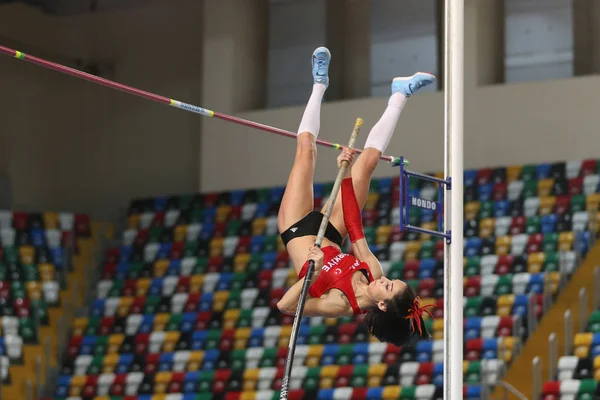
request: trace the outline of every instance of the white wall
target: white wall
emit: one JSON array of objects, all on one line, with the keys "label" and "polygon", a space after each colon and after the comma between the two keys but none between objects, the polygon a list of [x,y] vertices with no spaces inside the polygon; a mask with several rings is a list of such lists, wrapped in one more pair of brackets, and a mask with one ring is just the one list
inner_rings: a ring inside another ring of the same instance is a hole
[{"label": "white wall", "polygon": [[[465,167],[469,168],[561,160],[580,159],[600,156],[600,116],[599,108],[600,77],[593,76],[546,82],[478,87],[466,93],[465,118]],[[285,183],[292,164],[295,144],[293,140],[223,122],[217,135],[205,134],[201,158],[201,187],[207,191],[238,187],[242,188],[281,185]],[[388,153],[395,156],[403,155],[409,159],[411,168],[420,171],[441,171],[443,167],[443,93],[426,93],[411,98],[403,112]],[[347,141],[356,117],[363,117],[365,122],[358,145],[363,145],[369,130],[378,119],[386,104],[386,98],[323,104],[320,138],[343,144]],[[295,131],[304,107],[282,109],[244,113],[239,116],[259,122]],[[335,175],[335,150],[320,149],[316,172],[316,181],[331,181]],[[376,171],[376,176],[391,176],[397,173],[383,162]],[[208,171],[208,165],[216,165],[223,160],[228,160],[227,165],[217,170]],[[308,98],[310,88],[305,91]]]}]

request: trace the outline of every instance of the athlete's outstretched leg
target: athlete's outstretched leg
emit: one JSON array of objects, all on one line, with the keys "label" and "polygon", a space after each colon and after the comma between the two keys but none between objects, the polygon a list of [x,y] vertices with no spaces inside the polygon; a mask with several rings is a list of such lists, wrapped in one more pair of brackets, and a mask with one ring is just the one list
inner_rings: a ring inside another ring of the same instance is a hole
[{"label": "athlete's outstretched leg", "polygon": [[[363,208],[367,199],[372,174],[379,162],[379,158],[385,151],[395,130],[398,120],[408,98],[420,89],[434,82],[436,78],[430,74],[419,72],[410,77],[402,77],[394,78],[391,85],[392,93],[386,109],[380,119],[372,128],[367,138],[364,151],[357,159],[351,170],[351,174],[357,200],[361,209]],[[347,232],[344,226],[341,202],[341,196],[338,195],[330,221],[340,232],[344,238]]]},{"label": "athlete's outstretched leg", "polygon": [[294,163],[290,173],[284,195],[281,202],[278,218],[278,228],[281,233],[304,217],[314,209],[313,187],[313,179],[316,156],[316,146],[315,141],[318,136],[320,127],[320,112],[322,99],[329,83],[328,72],[331,56],[327,48],[321,47],[315,50],[312,60],[314,83],[312,93],[308,102],[298,130],[297,147]]}]

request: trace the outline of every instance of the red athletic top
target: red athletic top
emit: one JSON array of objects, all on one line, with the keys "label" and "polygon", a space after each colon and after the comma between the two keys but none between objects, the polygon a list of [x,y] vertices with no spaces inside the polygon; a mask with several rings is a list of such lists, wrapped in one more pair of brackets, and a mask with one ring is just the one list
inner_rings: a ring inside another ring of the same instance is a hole
[{"label": "red athletic top", "polygon": [[[367,312],[360,310],[351,282],[351,277],[355,271],[365,271],[369,282],[374,280],[368,265],[351,255],[340,252],[335,246],[328,246],[321,249],[324,254],[323,267],[318,277],[311,285],[309,289],[309,294],[314,298],[318,298],[325,293],[334,288],[343,292],[348,299],[355,315]],[[303,265],[298,278],[303,278],[306,274],[308,267],[308,261]]]}]

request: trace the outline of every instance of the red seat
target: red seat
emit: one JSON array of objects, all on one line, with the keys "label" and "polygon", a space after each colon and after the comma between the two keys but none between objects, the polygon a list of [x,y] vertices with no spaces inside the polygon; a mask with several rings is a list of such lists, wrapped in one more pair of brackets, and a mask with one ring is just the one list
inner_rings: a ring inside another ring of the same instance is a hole
[{"label": "red seat", "polygon": [[90,219],[88,214],[75,214],[74,219],[74,225],[75,235],[78,237],[91,237],[91,226]]},{"label": "red seat", "polygon": [[144,296],[139,296],[135,297],[131,307],[130,310],[130,314],[139,314],[143,313],[146,301],[146,297]]},{"label": "red seat", "polygon": [[386,350],[383,356],[383,363],[385,363],[389,365],[397,364],[398,362],[399,357],[400,353],[400,348],[392,344],[388,344],[386,348]]},{"label": "red seat", "polygon": [[276,268],[280,269],[284,268],[288,268],[289,264],[289,253],[286,251],[282,251],[277,254],[275,269]]},{"label": "red seat", "polygon": [[74,358],[79,354],[79,350],[81,346],[81,344],[83,340],[83,336],[72,336],[69,341],[68,349],[68,353],[70,357]]},{"label": "red seat", "polygon": [[496,264],[495,273],[498,275],[505,275],[511,272],[512,270],[513,260],[513,256],[511,255],[504,255],[498,257],[497,266]]},{"label": "red seat", "polygon": [[122,396],[124,393],[125,388],[126,384],[127,373],[116,374],[114,382],[113,380],[112,386],[111,384],[110,395],[115,396]]},{"label": "red seat", "polygon": [[419,365],[416,380],[416,385],[420,385],[427,384],[431,383],[434,367],[434,363],[430,362],[424,362]]},{"label": "red seat", "polygon": [[483,338],[476,338],[467,340],[465,347],[465,359],[469,361],[473,361],[481,359],[481,354],[483,347]]},{"label": "red seat", "polygon": [[560,381],[551,381],[549,382],[545,382],[543,385],[542,391],[544,396],[550,395],[558,397],[560,394]]},{"label": "red seat", "polygon": [[160,357],[160,353],[155,353],[157,354],[148,354],[145,359],[144,368],[144,373],[147,374],[153,374],[157,371]]},{"label": "red seat", "polygon": [[512,316],[504,316],[500,318],[500,319],[497,330],[497,336],[499,336],[508,337],[513,336],[513,329],[514,321]]},{"label": "red seat", "polygon": [[221,256],[217,256],[209,258],[207,267],[208,271],[212,273],[219,272],[221,271],[221,268],[223,264],[223,257]]},{"label": "red seat", "polygon": [[228,352],[232,350],[235,337],[235,329],[227,329],[222,332],[222,333],[219,344],[219,350],[221,351]]},{"label": "red seat", "polygon": [[279,390],[281,387],[281,385],[284,373],[284,367],[279,367],[281,368],[277,368],[276,374],[273,380],[271,387],[272,390]]},{"label": "red seat", "polygon": [[206,193],[208,194],[204,194],[203,198],[204,202],[204,207],[207,208],[211,208],[215,206],[217,202],[219,197],[219,193]]},{"label": "red seat", "polygon": [[433,309],[432,313],[435,319],[442,319],[444,316],[444,299],[442,298],[437,298],[435,302],[435,306]]},{"label": "red seat", "polygon": [[273,281],[273,271],[271,270],[264,270],[259,273],[258,282],[258,286],[259,290],[263,290],[270,289],[272,281]]},{"label": "red seat", "polygon": [[213,237],[224,237],[227,229],[227,223],[225,222],[221,223],[216,223],[215,226],[213,234]]},{"label": "red seat", "polygon": [[287,347],[279,347],[276,356],[276,362],[275,367],[279,368],[284,367],[285,367],[287,359],[287,355],[288,349]]},{"label": "red seat", "polygon": [[285,314],[282,314],[281,317],[281,324],[282,326],[287,325],[292,325],[294,321],[294,316],[289,315]]},{"label": "red seat", "polygon": [[569,212],[570,206],[571,196],[567,195],[562,195],[564,196],[558,196],[555,203],[554,210],[555,213],[560,215],[565,214]]},{"label": "red seat", "polygon": [[535,234],[530,235],[527,244],[527,252],[529,253],[533,253],[540,252],[543,240],[543,234],[539,233]]},{"label": "red seat", "polygon": [[420,265],[420,261],[418,260],[411,260],[405,262],[404,275],[404,280],[412,280],[417,278],[418,276],[419,269]]},{"label": "red seat", "polygon": [[237,254],[248,253],[249,251],[252,238],[251,236],[242,236],[244,237],[240,237],[237,245],[236,252]]},{"label": "red seat", "polygon": [[137,290],[137,280],[133,279],[128,279],[124,281],[123,292],[123,296],[126,297],[130,297],[135,296],[135,294]]},{"label": "red seat", "polygon": [[153,219],[151,223],[151,227],[160,227],[164,226],[165,214],[165,212],[163,211],[159,211],[155,212]]},{"label": "red seat", "polygon": [[185,372],[173,372],[172,374],[171,381],[167,389],[168,393],[179,393],[182,391],[184,379],[185,379]]},{"label": "red seat", "polygon": [[595,159],[587,159],[582,162],[580,175],[584,176],[591,175],[596,173],[597,165],[597,160]]},{"label": "red seat", "polygon": [[480,185],[484,185],[490,182],[491,180],[491,176],[493,172],[493,170],[488,168],[484,168],[477,171],[477,184]]},{"label": "red seat", "polygon": [[281,299],[284,295],[286,290],[285,288],[279,288],[275,289],[272,289],[270,293],[270,298],[269,307],[273,309],[277,308],[277,304]]},{"label": "red seat", "polygon": [[228,392],[225,396],[225,400],[237,400],[241,399],[242,392]]},{"label": "red seat", "polygon": [[352,391],[352,395],[351,400],[363,400],[367,398],[368,387],[362,387],[360,388],[353,388]]},{"label": "red seat", "polygon": [[115,322],[115,318],[113,317],[103,317],[100,322],[99,332],[97,332],[101,335],[107,335],[111,333],[112,333],[113,327]]},{"label": "red seat", "polygon": [[495,183],[493,187],[493,199],[496,201],[500,201],[506,199],[507,195],[507,183],[503,182],[504,183]]},{"label": "red seat", "polygon": [[10,282],[6,281],[0,281],[0,299],[9,299],[10,297],[10,286],[11,288]]},{"label": "red seat", "polygon": [[342,365],[338,370],[335,381],[334,386],[337,387],[348,387],[353,373],[354,367],[351,363],[350,365]]},{"label": "red seat", "polygon": [[302,389],[296,389],[288,392],[288,400],[303,400],[305,395],[305,391]]},{"label": "red seat", "polygon": [[117,264],[115,263],[108,263],[108,262],[104,264],[102,272],[102,279],[109,280],[113,280],[115,277],[117,269]]},{"label": "red seat", "polygon": [[541,318],[543,311],[544,298],[542,293],[539,293],[534,295],[534,299],[536,316],[539,318]]},{"label": "red seat", "polygon": [[149,234],[149,230],[147,228],[138,230],[136,237],[134,241],[135,246],[139,247],[143,247],[147,242]]},{"label": "red seat", "polygon": [[524,232],[525,231],[526,219],[524,216],[515,216],[517,217],[513,217],[511,224],[510,230],[510,234],[512,235],[516,235]]},{"label": "red seat", "polygon": [[345,323],[341,325],[340,324],[338,331],[339,338],[338,341],[341,344],[347,344],[351,342],[355,332],[357,328],[357,325],[353,323]]},{"label": "red seat", "polygon": [[120,253],[120,249],[117,247],[113,247],[109,249],[108,249],[106,253],[107,264],[108,263],[117,263],[119,259]]},{"label": "red seat", "polygon": [[399,225],[393,225],[392,232],[388,240],[389,240],[390,245],[392,243],[399,242],[401,241],[405,233],[401,231]]},{"label": "red seat", "polygon": [[435,244],[434,252],[434,256],[436,260],[442,260],[444,257],[444,241],[442,240],[438,240]]},{"label": "red seat", "polygon": [[183,258],[185,247],[185,242],[174,242],[171,247],[171,252],[170,250],[169,258],[172,260],[178,260]]},{"label": "red seat", "polygon": [[240,205],[235,205],[231,206],[231,211],[229,217],[230,220],[237,220],[241,219],[242,211],[242,206]]},{"label": "red seat", "polygon": [[436,284],[436,280],[432,278],[425,278],[427,279],[423,279],[419,282],[418,289],[418,294],[421,298],[425,298],[432,297]]},{"label": "red seat", "polygon": [[13,304],[15,311],[17,317],[25,318],[29,318],[30,316],[30,301],[27,299],[25,299],[18,298],[14,300],[14,304]]},{"label": "red seat", "polygon": [[28,226],[28,214],[23,212],[13,212],[13,218],[12,222],[13,224],[13,228],[16,230],[27,230]]},{"label": "red seat", "polygon": [[191,277],[187,276],[180,276],[178,283],[175,290],[176,293],[187,293],[189,292]]},{"label": "red seat", "polygon": [[580,176],[575,178],[571,178],[568,183],[568,188],[570,196],[571,195],[577,195],[583,193],[583,178],[584,177]]},{"label": "red seat", "polygon": [[83,397],[86,398],[93,397],[96,393],[96,391],[98,383],[98,375],[89,375],[88,374],[87,379],[82,392]]},{"label": "red seat", "polygon": [[149,333],[139,333],[136,335],[135,342],[135,354],[146,354],[149,343]]},{"label": "red seat", "polygon": [[[201,296],[201,293],[190,293],[184,307],[184,311],[187,312],[193,312],[198,310],[200,300]],[[204,329],[206,328],[201,328]]]},{"label": "red seat", "polygon": [[205,311],[203,312],[199,312],[196,319],[195,326],[195,330],[206,330],[210,321],[212,317],[212,313],[209,311]]},{"label": "red seat", "polygon": [[469,297],[477,296],[480,294],[481,280],[481,276],[473,276],[468,278],[464,289],[464,296]]}]

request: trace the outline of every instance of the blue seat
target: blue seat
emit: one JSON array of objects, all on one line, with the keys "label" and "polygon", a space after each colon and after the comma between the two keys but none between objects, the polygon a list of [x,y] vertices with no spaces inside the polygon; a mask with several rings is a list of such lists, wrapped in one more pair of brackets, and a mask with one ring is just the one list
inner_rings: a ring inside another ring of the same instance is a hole
[{"label": "blue seat", "polygon": [[527,295],[521,294],[523,295],[519,295],[515,296],[515,300],[513,304],[513,308],[512,313],[514,315],[519,315],[526,319],[528,311],[529,303],[529,296]]},{"label": "blue seat", "polygon": [[368,362],[368,358],[369,350],[368,343],[356,343],[353,347],[353,356],[352,363],[356,365],[359,364],[367,364]]},{"label": "blue seat", "polygon": [[244,199],[246,192],[245,190],[233,190],[231,193],[231,205],[235,205],[235,206],[243,204]]},{"label": "blue seat", "polygon": [[124,246],[120,246],[119,253],[119,261],[122,262],[129,262],[133,253],[134,250],[132,246],[126,246],[122,245]]},{"label": "blue seat", "polygon": [[[308,344],[308,339],[310,335],[310,327],[308,324],[300,325],[298,339],[298,344],[303,345]],[[307,321],[307,318],[302,319]]]},{"label": "blue seat", "polygon": [[208,207],[203,210],[203,218],[202,220],[203,224],[214,224],[216,217],[217,213],[217,209],[214,207]]},{"label": "blue seat", "polygon": [[482,239],[478,237],[470,237],[472,238],[467,238],[465,242],[465,256],[470,257],[478,256],[480,252],[480,249],[482,245]]},{"label": "blue seat", "polygon": [[429,258],[424,258],[426,259],[421,259],[419,267],[419,279],[427,279],[432,277],[437,263],[435,259]]},{"label": "blue seat", "polygon": [[584,232],[577,232],[575,235],[574,247],[575,249],[579,249],[583,254],[584,256],[589,251],[590,247],[590,234],[589,230]]},{"label": "blue seat", "polygon": [[444,386],[443,385],[443,378],[444,368],[443,363],[439,362],[441,363],[436,363],[434,364],[433,375],[433,384],[438,387]]},{"label": "blue seat", "polygon": [[[195,393],[184,393],[182,400],[197,400],[198,397],[197,396]],[[196,380],[195,382],[197,382]]]},{"label": "blue seat", "polygon": [[118,280],[124,280],[128,279],[129,275],[130,267],[130,263],[128,262],[118,262],[115,274],[115,279]]},{"label": "blue seat", "polygon": [[383,397],[383,387],[372,387],[367,390],[367,400],[381,400]]},{"label": "blue seat", "polygon": [[285,187],[283,186],[279,186],[272,188],[270,194],[270,199],[269,199],[271,204],[275,204],[280,203],[282,198],[285,191]]},{"label": "blue seat", "polygon": [[119,360],[115,368],[115,373],[119,374],[120,373],[125,373],[129,372],[130,367],[133,362],[134,358],[134,355],[130,353],[126,353],[124,354],[120,354],[119,356]]},{"label": "blue seat", "polygon": [[464,177],[464,186],[467,187],[476,185],[477,181],[478,171],[476,170],[465,170],[463,175]]},{"label": "blue seat", "polygon": [[507,200],[499,200],[501,201],[496,201],[494,204],[494,214],[495,218],[503,217],[509,215],[510,206],[510,202]]},{"label": "blue seat", "polygon": [[204,349],[208,336],[208,331],[204,330],[200,331],[197,331],[193,332],[192,337],[191,349],[194,350],[200,350]]},{"label": "blue seat", "polygon": [[325,195],[325,193],[326,185],[322,183],[317,183],[319,184],[314,184],[314,189],[313,191],[315,200],[316,199],[322,199]]},{"label": "blue seat", "polygon": [[161,354],[159,358],[158,370],[161,371],[171,371],[173,366],[174,360],[174,353],[170,352],[172,353],[161,353]]},{"label": "blue seat", "polygon": [[58,267],[64,267],[65,263],[64,262],[64,249],[61,247],[57,248],[54,248],[50,249],[51,256],[53,264]]},{"label": "blue seat", "polygon": [[321,357],[321,365],[331,365],[335,364],[338,352],[339,352],[339,345],[337,344],[327,344],[324,348]]},{"label": "blue seat", "polygon": [[6,351],[5,346],[4,337],[0,337],[0,355],[6,355]]},{"label": "blue seat", "polygon": [[106,299],[96,299],[93,304],[92,307],[91,315],[95,317],[100,317],[104,316],[104,311]]},{"label": "blue seat", "polygon": [[424,209],[420,209],[420,215],[421,221],[422,223],[431,222],[435,220],[435,212],[431,210]]},{"label": "blue seat", "polygon": [[192,400],[195,400],[197,383],[200,381],[201,376],[199,371],[193,371],[185,373],[183,386],[184,398],[185,400],[185,396],[193,396]]},{"label": "blue seat", "polygon": [[93,354],[97,341],[97,336],[93,335],[87,335],[89,336],[84,336],[80,347],[80,355],[89,355]]},{"label": "blue seat", "polygon": [[392,190],[393,184],[393,179],[391,178],[380,178],[378,184],[378,190],[380,195],[384,194],[390,194]]},{"label": "blue seat", "polygon": [[202,367],[202,370],[210,370],[215,369],[217,360],[218,360],[220,353],[220,351],[216,349],[209,349],[211,350],[206,350],[204,355]]},{"label": "blue seat", "polygon": [[485,339],[483,343],[482,356],[483,359],[496,359],[498,356],[498,339],[496,338],[492,338],[490,339]]},{"label": "blue seat", "polygon": [[153,395],[148,394],[144,394],[142,395],[138,395],[137,400],[152,400]]},{"label": "blue seat", "polygon": [[181,274],[181,260],[171,260],[168,268],[167,273],[166,271],[167,276],[180,276]]},{"label": "blue seat", "polygon": [[203,293],[200,299],[199,311],[211,311],[214,299],[214,293],[210,292],[212,293]]},{"label": "blue seat", "polygon": [[223,291],[230,290],[233,278],[233,273],[230,273],[222,272],[219,277],[219,280],[216,286],[216,290],[219,291]]},{"label": "blue seat", "polygon": [[253,254],[260,253],[263,251],[264,245],[266,238],[263,234],[259,236],[254,236],[251,238],[250,247],[250,253]]},{"label": "blue seat", "polygon": [[334,398],[334,389],[330,388],[328,389],[320,389],[318,393],[317,399],[320,400],[333,400]]},{"label": "blue seat", "polygon": [[68,396],[68,394],[70,386],[72,380],[72,376],[62,375],[57,378],[56,396],[60,398],[60,397],[64,397]]},{"label": "blue seat", "polygon": [[159,259],[168,259],[171,251],[172,245],[172,243],[161,243],[158,250],[156,258]]},{"label": "blue seat", "polygon": [[276,265],[276,261],[278,254],[277,252],[267,252],[269,253],[264,253],[262,257],[262,269],[267,270],[272,270],[274,269]]},{"label": "blue seat", "polygon": [[551,173],[552,165],[548,163],[543,163],[536,166],[536,172],[537,180],[545,179],[550,177]]},{"label": "blue seat", "polygon": [[46,242],[46,239],[45,230],[41,228],[32,228],[30,231],[30,235],[33,246],[37,248],[44,247]]},{"label": "blue seat", "polygon": [[544,233],[551,233],[555,232],[555,230],[558,218],[555,214],[548,214],[541,217],[541,232]]},{"label": "blue seat", "polygon": [[269,212],[270,207],[270,203],[265,202],[257,204],[257,210],[256,208],[255,218],[263,218],[267,217]]},{"label": "blue seat", "polygon": [[207,241],[211,239],[213,235],[214,229],[215,228],[214,223],[210,222],[212,223],[204,223],[202,226],[201,233],[200,231],[199,238],[200,240]]},{"label": "blue seat", "polygon": [[155,198],[154,205],[154,210],[158,212],[165,211],[167,207],[168,201],[168,197],[164,196],[160,196],[160,197]]},{"label": "blue seat", "polygon": [[162,292],[163,285],[164,279],[161,277],[156,277],[151,280],[151,283],[148,289],[148,295],[155,296],[161,296]]},{"label": "blue seat", "polygon": [[531,275],[529,283],[528,282],[527,292],[530,293],[540,294],[543,293],[544,283],[544,273],[539,273],[537,274],[533,274]]},{"label": "blue seat", "polygon": [[142,318],[142,322],[140,325],[139,329],[139,333],[149,333],[153,331],[154,321],[155,314],[144,314]]},{"label": "blue seat", "polygon": [[481,399],[482,395],[482,393],[481,386],[477,385],[469,385],[467,386],[466,387],[466,395],[467,399],[471,400],[472,399]]},{"label": "blue seat", "polygon": [[465,336],[465,340],[473,339],[475,338],[479,338],[481,334],[482,317],[470,317],[466,319],[465,326],[465,330],[464,332]]},{"label": "blue seat", "polygon": [[423,362],[430,362],[432,358],[433,347],[433,343],[430,341],[422,341],[418,342],[416,347],[417,357],[417,361],[422,363]]},{"label": "blue seat", "polygon": [[265,328],[253,328],[250,335],[248,342],[248,347],[261,347],[263,342],[265,330]]},{"label": "blue seat", "polygon": [[493,189],[493,183],[486,183],[488,184],[479,185],[478,190],[478,198],[480,202],[483,202],[488,201],[492,199]]},{"label": "blue seat", "polygon": [[194,325],[196,320],[197,314],[193,312],[187,312],[183,314],[180,329],[181,332],[192,332],[194,329]]}]

